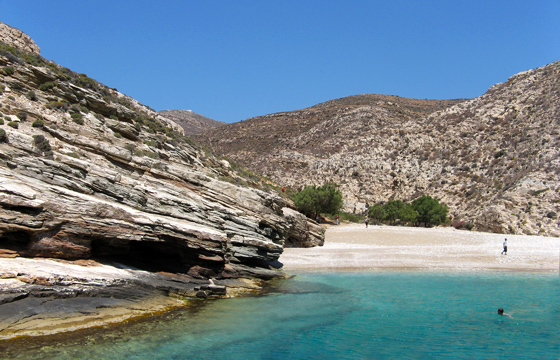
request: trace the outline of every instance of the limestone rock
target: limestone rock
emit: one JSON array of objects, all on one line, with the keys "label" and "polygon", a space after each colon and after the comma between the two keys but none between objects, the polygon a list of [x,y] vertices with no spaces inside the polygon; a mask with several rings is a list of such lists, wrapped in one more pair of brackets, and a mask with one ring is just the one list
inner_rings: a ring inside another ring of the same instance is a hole
[{"label": "limestone rock", "polygon": [[[195,148],[184,136],[180,126],[138,102],[83,75],[70,72],[53,63],[37,66],[0,57],[2,62],[14,68],[13,77],[0,72],[0,83],[6,89],[0,98],[2,116],[17,117],[19,126],[0,125],[6,135],[0,146],[0,257],[47,257],[71,260],[90,259],[121,263],[127,266],[156,271],[186,274],[192,279],[272,278],[282,276],[278,260],[285,243],[306,245],[323,243],[324,231],[294,211],[288,212],[281,210],[293,207],[293,203],[275,191],[250,188],[243,185],[246,181],[231,174],[231,167]],[[36,96],[32,99],[25,95],[32,89]],[[221,293],[221,289],[209,289],[214,293]],[[25,119],[19,118],[24,111]]]},{"label": "limestone rock", "polygon": [[40,49],[30,37],[26,34],[18,29],[12,27],[4,23],[0,22],[0,40],[8,45],[15,47],[23,51],[38,55],[40,54]]}]

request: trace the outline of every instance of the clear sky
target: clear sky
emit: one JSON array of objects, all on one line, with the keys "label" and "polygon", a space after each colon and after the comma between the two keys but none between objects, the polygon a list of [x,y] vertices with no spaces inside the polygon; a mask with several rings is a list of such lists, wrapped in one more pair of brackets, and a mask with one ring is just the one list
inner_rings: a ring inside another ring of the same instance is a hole
[{"label": "clear sky", "polygon": [[432,99],[471,98],[481,95],[493,84],[506,81],[513,74],[560,60],[560,0],[554,0],[422,0],[339,0],[202,0],[198,1],[96,0],[0,0],[0,20],[27,33],[40,46],[42,56],[79,73],[83,73],[140,101],[156,110],[173,109],[190,110],[220,121],[234,122],[269,113],[300,109],[328,100],[356,94],[373,93]]}]

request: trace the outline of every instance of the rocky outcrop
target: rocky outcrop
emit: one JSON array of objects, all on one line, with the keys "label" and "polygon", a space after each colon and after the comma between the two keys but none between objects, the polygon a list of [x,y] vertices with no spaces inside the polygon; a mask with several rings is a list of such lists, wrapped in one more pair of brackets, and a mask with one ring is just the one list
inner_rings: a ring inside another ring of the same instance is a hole
[{"label": "rocky outcrop", "polygon": [[328,182],[338,182],[344,197],[346,211],[361,213],[370,205],[393,199],[411,201],[425,194],[435,197],[448,205],[454,226],[496,232],[559,236],[560,190],[559,172],[560,142],[560,61],[549,65],[512,76],[506,83],[494,85],[486,94],[472,100],[420,100],[381,95],[361,95],[334,100],[301,110],[267,115],[218,128],[196,137],[204,146],[280,183],[297,189],[305,185],[321,185]]},{"label": "rocky outcrop", "polygon": [[19,49],[26,52],[36,55],[40,55],[40,49],[30,37],[26,34],[18,29],[12,27],[4,23],[0,22],[0,41],[8,45]]},{"label": "rocky outcrop", "polygon": [[0,247],[11,256],[40,257],[110,261],[148,270],[181,273],[196,279],[230,279],[244,277],[267,279],[283,276],[278,259],[286,243],[307,245],[323,243],[324,230],[292,209],[293,202],[274,191],[240,186],[239,175],[221,162],[193,147],[177,124],[134,100],[89,78],[28,54],[17,61],[0,55],[1,112],[0,173]]},{"label": "rocky outcrop", "polygon": [[36,259],[18,258],[12,259],[0,258],[0,341],[14,337],[43,335],[118,322],[141,316],[146,316],[172,308],[184,305],[184,298],[203,298],[230,297],[258,291],[261,287],[260,281],[241,279],[228,279],[214,280],[194,279],[188,275],[159,272],[150,272],[132,268],[116,263],[112,266],[90,260],[66,261],[47,259]]},{"label": "rocky outcrop", "polygon": [[159,114],[174,121],[182,127],[186,136],[200,134],[211,129],[225,125],[226,123],[211,119],[202,115],[195,113],[190,110],[163,110],[159,112]]}]

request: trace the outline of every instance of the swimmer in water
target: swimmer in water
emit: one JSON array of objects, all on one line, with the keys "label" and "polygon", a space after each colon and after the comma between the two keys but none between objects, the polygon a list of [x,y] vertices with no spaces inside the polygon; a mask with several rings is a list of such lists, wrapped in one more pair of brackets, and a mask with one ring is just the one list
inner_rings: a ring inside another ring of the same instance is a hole
[{"label": "swimmer in water", "polygon": [[504,312],[503,308],[499,308],[497,312],[499,315],[508,316],[510,318],[511,318],[513,317],[509,314]]}]

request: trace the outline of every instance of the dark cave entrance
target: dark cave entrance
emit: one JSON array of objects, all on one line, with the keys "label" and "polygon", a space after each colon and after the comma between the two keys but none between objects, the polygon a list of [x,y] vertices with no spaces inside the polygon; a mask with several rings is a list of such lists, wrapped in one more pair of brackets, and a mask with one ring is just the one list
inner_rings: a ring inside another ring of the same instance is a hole
[{"label": "dark cave entrance", "polygon": [[31,241],[31,236],[28,232],[22,231],[14,231],[10,232],[3,233],[0,237],[0,247],[2,248],[20,253],[24,252],[28,247]]},{"label": "dark cave entrance", "polygon": [[153,272],[187,273],[192,266],[199,265],[198,253],[174,242],[156,241],[121,241],[117,242],[105,239],[92,240],[91,244],[92,248],[91,258],[97,261],[112,264],[119,264],[126,267],[130,267]]}]

